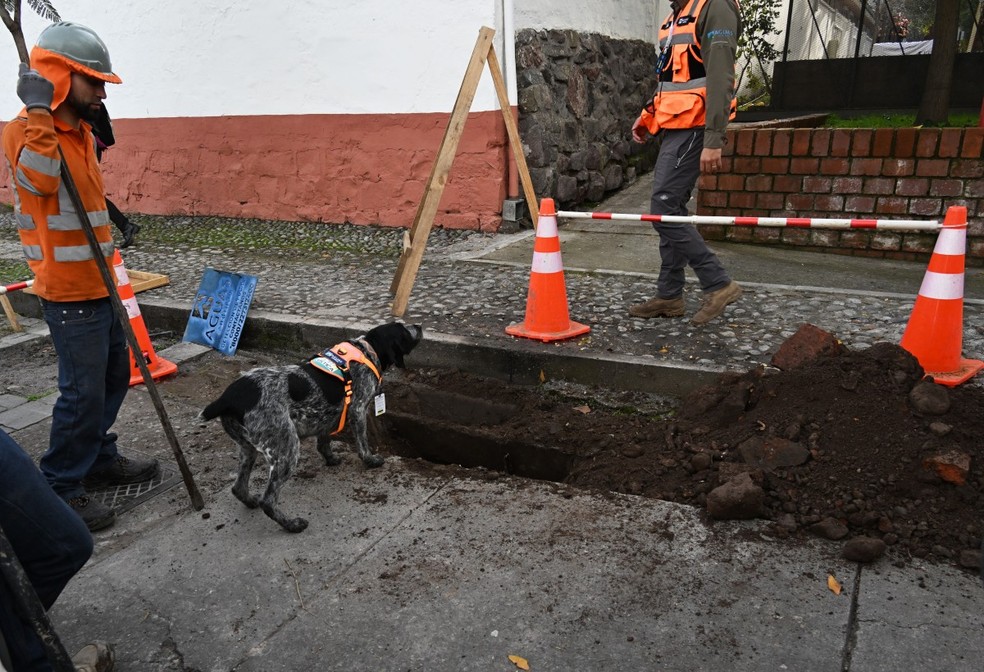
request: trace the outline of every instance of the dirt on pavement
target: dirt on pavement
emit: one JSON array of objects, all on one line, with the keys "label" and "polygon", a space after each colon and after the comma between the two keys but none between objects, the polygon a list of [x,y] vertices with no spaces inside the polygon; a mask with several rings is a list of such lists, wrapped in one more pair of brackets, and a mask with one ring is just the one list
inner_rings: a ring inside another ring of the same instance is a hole
[{"label": "dirt on pavement", "polygon": [[[718,382],[677,401],[641,394],[553,383],[529,388],[448,370],[411,368],[386,374],[387,412],[373,433],[383,452],[411,458],[428,454],[426,441],[399,419],[426,414],[423,437],[449,436],[461,448],[459,457],[406,460],[405,464],[424,473],[454,471],[466,477],[493,478],[503,472],[554,479],[574,487],[668,500],[709,510],[708,518],[755,517],[772,521],[771,533],[778,544],[819,536],[841,545],[859,537],[875,541],[897,565],[924,557],[974,570],[979,566],[984,504],[984,412],[984,388],[968,385],[946,388],[923,381],[923,371],[911,355],[887,342],[860,352],[842,348],[787,370],[766,367],[722,375]],[[235,451],[217,423],[201,425],[193,412],[218,395],[239,372],[260,365],[295,361],[291,356],[240,351],[233,359],[212,353],[181,366],[178,374],[157,386],[165,400],[187,410],[174,413],[184,449],[203,491],[219,490],[230,484]],[[39,397],[55,390],[56,359],[48,340],[6,349],[0,371],[0,392]],[[504,448],[471,470],[453,463],[476,464],[467,457],[493,446]],[[298,473],[321,468],[311,439]],[[453,417],[468,399],[481,401],[466,418]],[[531,449],[542,456],[523,466],[519,453]],[[727,497],[737,482],[738,504]],[[165,444],[159,457],[168,458]]]}]

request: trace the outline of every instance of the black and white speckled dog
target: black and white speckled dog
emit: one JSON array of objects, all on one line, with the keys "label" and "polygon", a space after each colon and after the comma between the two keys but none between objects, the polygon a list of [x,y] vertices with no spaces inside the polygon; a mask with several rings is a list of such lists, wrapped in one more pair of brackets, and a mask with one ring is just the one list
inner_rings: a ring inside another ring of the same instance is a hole
[{"label": "black and white speckled dog", "polygon": [[[239,472],[231,493],[250,508],[258,507],[289,532],[301,532],[309,523],[303,518],[290,518],[277,508],[278,494],[299,461],[301,439],[317,436],[317,449],[329,467],[341,461],[332,451],[329,438],[348,424],[362,462],[369,468],[381,466],[384,458],[370,451],[367,435],[367,425],[370,409],[381,390],[383,373],[392,365],[404,369],[404,359],[423,337],[423,327],[395,322],[377,326],[364,335],[333,347],[301,364],[251,369],[231,384],[218,399],[207,406],[199,415],[204,421],[220,417],[224,429],[240,448]],[[270,476],[262,499],[249,493],[249,478],[258,453],[262,453],[270,466]]]}]

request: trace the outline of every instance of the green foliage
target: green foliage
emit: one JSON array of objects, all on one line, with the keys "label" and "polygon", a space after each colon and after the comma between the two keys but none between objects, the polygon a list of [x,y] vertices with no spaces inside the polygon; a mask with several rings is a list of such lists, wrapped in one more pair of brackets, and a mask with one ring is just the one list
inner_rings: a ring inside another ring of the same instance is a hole
[{"label": "green foliage", "polygon": [[[743,0],[740,4],[742,23],[742,31],[738,43],[737,61],[742,64],[736,83],[736,88],[740,93],[745,88],[751,89],[750,100],[743,94],[739,101],[739,107],[743,109],[753,105],[762,105],[763,101],[771,99],[771,82],[768,77],[772,65],[781,55],[768,38],[774,38],[776,31],[775,23],[780,13],[779,4],[769,0]],[[742,86],[742,81],[747,75],[749,82],[748,88]]]},{"label": "green foliage", "polygon": [[[882,113],[853,117],[844,117],[834,114],[829,115],[824,125],[828,127],[839,128],[906,128],[915,126],[915,114],[897,113]],[[979,116],[971,113],[952,113],[946,123],[939,126],[951,128],[958,127],[976,127],[979,122]]]},{"label": "green foliage", "polygon": [[0,284],[4,285],[31,279],[33,276],[27,263],[22,259],[0,259]]},{"label": "green foliage", "polygon": [[767,63],[771,63],[778,59],[780,55],[778,51],[767,38],[776,34],[776,27],[775,23],[780,13],[779,3],[769,0],[743,0],[740,4],[742,20],[742,34],[738,42],[738,57],[761,61],[763,66]]},{"label": "green foliage", "polygon": [[[27,0],[28,5],[41,17],[49,21],[56,22],[61,21],[59,13],[48,0]],[[15,5],[20,3],[13,0],[3,0],[3,6],[9,14],[13,14]]]}]

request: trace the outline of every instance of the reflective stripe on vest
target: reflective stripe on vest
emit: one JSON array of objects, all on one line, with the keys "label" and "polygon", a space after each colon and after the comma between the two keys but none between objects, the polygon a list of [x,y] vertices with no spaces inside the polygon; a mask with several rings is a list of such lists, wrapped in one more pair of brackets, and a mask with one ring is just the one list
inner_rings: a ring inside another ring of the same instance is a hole
[{"label": "reflective stripe on vest", "polygon": [[[65,185],[60,183],[58,191],[59,210],[61,214],[53,215],[48,215],[47,220],[48,230],[73,231],[82,229],[81,221]],[[97,211],[87,211],[88,218],[93,227],[110,224],[108,210],[101,210]]]},{"label": "reflective stripe on vest", "polygon": [[26,148],[21,151],[19,165],[23,166],[50,176],[59,176],[61,163],[59,159],[55,159],[41,155]]},{"label": "reflective stripe on vest", "polygon": [[33,230],[37,228],[31,215],[26,215],[20,212],[15,212],[15,218],[18,228],[24,230]]},{"label": "reflective stripe on vest", "polygon": [[[53,248],[54,260],[58,262],[76,262],[94,259],[90,245],[86,244],[77,246],[57,246]],[[115,249],[115,243],[111,241],[98,243],[104,257],[111,257]]]}]

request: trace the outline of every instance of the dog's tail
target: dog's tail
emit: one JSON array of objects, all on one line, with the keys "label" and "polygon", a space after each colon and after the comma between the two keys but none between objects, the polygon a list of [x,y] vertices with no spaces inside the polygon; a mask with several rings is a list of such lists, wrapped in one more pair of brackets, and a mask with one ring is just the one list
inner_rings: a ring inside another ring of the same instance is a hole
[{"label": "dog's tail", "polygon": [[205,407],[199,414],[199,419],[205,421],[211,420],[217,417],[224,416],[233,417],[242,422],[246,412],[252,408],[260,401],[260,391],[258,387],[250,378],[242,377],[235,381],[224,391],[220,397]]},{"label": "dog's tail", "polygon": [[226,408],[225,404],[222,397],[212,402],[201,411],[198,416],[199,420],[208,421],[213,419],[222,415]]}]

